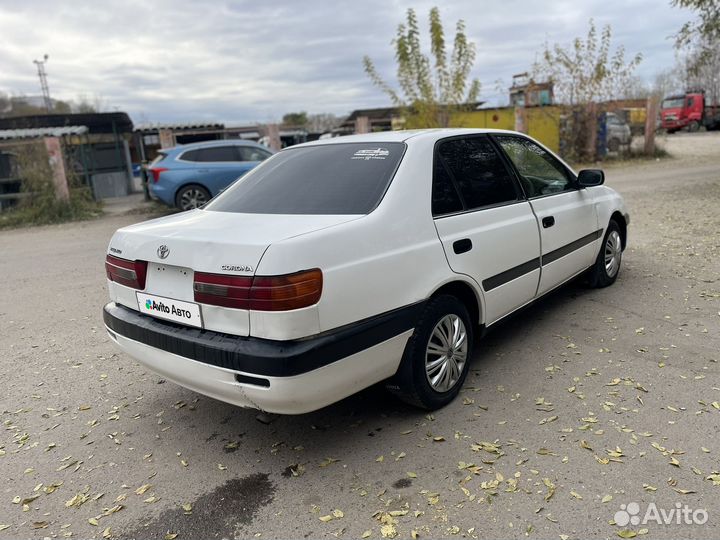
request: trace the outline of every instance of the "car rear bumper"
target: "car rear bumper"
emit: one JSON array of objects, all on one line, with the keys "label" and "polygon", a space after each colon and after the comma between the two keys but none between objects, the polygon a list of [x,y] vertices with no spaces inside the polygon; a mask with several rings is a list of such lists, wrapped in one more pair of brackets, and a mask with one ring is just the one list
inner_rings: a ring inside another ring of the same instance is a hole
[{"label": "car rear bumper", "polygon": [[172,207],[175,207],[175,190],[168,187],[161,182],[155,184],[150,177],[149,184],[149,192],[152,198]]},{"label": "car rear bumper", "polygon": [[297,414],[312,411],[337,401],[375,383],[390,377],[397,371],[405,345],[414,328],[422,303],[406,307],[329,332],[301,340],[277,341],[255,338],[244,338],[192,328],[151,318],[115,303],[108,303],[104,309],[104,321],[110,337],[128,354],[166,378],[195,391],[232,404],[283,414]]}]

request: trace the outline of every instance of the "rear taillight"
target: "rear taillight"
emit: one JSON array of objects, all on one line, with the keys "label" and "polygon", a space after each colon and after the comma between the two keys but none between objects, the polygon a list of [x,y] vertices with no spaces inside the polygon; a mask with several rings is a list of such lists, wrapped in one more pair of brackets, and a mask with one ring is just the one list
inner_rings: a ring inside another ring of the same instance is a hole
[{"label": "rear taillight", "polygon": [[148,169],[151,173],[153,178],[153,182],[157,183],[159,181],[161,173],[168,170],[168,168],[162,167],[155,167]]},{"label": "rear taillight", "polygon": [[242,309],[265,311],[286,311],[311,306],[319,301],[322,291],[322,272],[318,269],[314,269],[281,276],[265,276],[245,277],[195,272],[194,281],[195,301],[206,304]]},{"label": "rear taillight", "polygon": [[105,265],[107,276],[109,280],[139,290],[144,290],[146,281],[147,265],[147,261],[132,261],[115,257],[107,254]]},{"label": "rear taillight", "polygon": [[213,305],[242,309],[247,309],[249,294],[253,278],[249,277],[233,276],[227,275],[195,272],[194,277],[194,298],[196,302]]}]

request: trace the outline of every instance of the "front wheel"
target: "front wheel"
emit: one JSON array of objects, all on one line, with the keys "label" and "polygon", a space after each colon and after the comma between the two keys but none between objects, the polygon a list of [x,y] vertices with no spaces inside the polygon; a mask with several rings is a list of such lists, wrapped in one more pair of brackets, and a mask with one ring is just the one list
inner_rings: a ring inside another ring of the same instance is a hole
[{"label": "front wheel", "polygon": [[210,200],[211,196],[207,189],[198,185],[188,185],[179,190],[176,196],[176,207],[183,211],[199,208]]},{"label": "front wheel", "polygon": [[430,410],[441,408],[449,403],[457,396],[467,375],[473,342],[473,326],[467,308],[457,297],[448,295],[439,295],[429,301],[420,318],[413,334],[408,341],[399,370],[388,388],[404,401],[413,405]]},{"label": "front wheel", "polygon": [[591,287],[598,288],[606,287],[614,283],[617,278],[619,272],[622,259],[622,241],[618,224],[614,220],[610,220],[604,238],[602,246],[594,264],[589,273],[589,284]]}]

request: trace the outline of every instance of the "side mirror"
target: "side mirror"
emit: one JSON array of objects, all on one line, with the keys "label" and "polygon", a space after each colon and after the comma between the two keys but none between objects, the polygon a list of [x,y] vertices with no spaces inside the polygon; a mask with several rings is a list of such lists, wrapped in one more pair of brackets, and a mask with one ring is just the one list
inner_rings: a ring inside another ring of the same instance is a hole
[{"label": "side mirror", "polygon": [[589,187],[603,185],[605,177],[603,171],[599,169],[587,169],[585,170],[581,170],[578,175],[578,184],[581,188],[584,187]]}]

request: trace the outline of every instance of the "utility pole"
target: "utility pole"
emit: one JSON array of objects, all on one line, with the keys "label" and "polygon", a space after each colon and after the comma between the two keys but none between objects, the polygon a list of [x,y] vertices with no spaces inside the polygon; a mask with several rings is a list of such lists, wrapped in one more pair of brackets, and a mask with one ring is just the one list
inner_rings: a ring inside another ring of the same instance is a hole
[{"label": "utility pole", "polygon": [[35,60],[33,61],[37,66],[38,72],[44,104],[47,112],[50,113],[52,109],[52,104],[49,92],[49,89],[47,81],[47,76],[45,70],[45,64],[48,60],[48,56],[49,55],[45,54],[42,61]]}]

